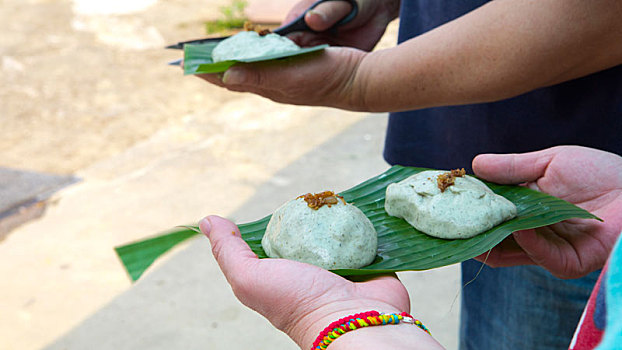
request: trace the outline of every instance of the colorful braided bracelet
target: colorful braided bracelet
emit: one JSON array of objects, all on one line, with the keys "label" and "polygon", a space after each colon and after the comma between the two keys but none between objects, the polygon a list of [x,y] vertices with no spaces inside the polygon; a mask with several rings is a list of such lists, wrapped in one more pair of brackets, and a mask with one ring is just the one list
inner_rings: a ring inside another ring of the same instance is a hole
[{"label": "colorful braided bracelet", "polygon": [[349,331],[364,327],[391,324],[399,324],[401,322],[414,324],[426,332],[431,335],[430,331],[418,320],[412,316],[404,312],[397,314],[381,314],[376,311],[369,311],[344,317],[332,323],[321,332],[313,343],[311,350],[321,350],[325,349],[335,340],[342,335]]}]

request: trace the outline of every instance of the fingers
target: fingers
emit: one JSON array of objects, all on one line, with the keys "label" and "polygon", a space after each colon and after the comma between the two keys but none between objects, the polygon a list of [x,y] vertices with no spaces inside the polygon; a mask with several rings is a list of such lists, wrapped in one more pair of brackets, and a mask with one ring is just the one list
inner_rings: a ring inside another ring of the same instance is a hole
[{"label": "fingers", "polygon": [[231,67],[226,71],[222,77],[222,81],[223,85],[262,85],[262,77],[261,72],[257,72],[251,69],[247,69],[244,67]]},{"label": "fingers", "polygon": [[391,289],[403,288],[403,285],[395,273],[384,275],[379,275],[367,276],[367,279],[360,282],[368,288],[377,288],[386,292],[386,290]]},{"label": "fingers", "polygon": [[304,0],[297,2],[290,10],[283,21],[283,25],[291,22],[299,16],[311,6],[316,0]]},{"label": "fingers", "polygon": [[346,48],[328,48],[319,52],[310,53],[303,56],[293,57],[276,62],[272,61],[241,64],[237,64],[229,68],[224,74],[221,81],[214,75],[200,75],[199,77],[212,83],[226,88],[232,91],[253,93],[270,99],[277,102],[300,105],[320,105],[345,109],[360,109],[360,89],[353,85],[353,78],[366,54],[361,50]]},{"label": "fingers", "polygon": [[210,241],[213,254],[222,271],[228,280],[233,276],[239,276],[244,274],[245,268],[249,263],[258,259],[256,255],[241,237],[240,233],[236,225],[226,219],[216,216],[208,216],[199,223],[200,228]]},{"label": "fingers", "polygon": [[351,10],[352,8],[350,4],[344,1],[329,1],[321,4],[306,13],[305,20],[308,26],[315,31],[325,31],[347,15]]},{"label": "fingers", "polygon": [[555,276],[559,278],[571,278],[576,277],[569,261],[579,261],[580,259],[575,250],[570,243],[560,236],[549,226],[536,229],[516,232],[515,237],[516,241],[536,264],[541,266],[549,271]]},{"label": "fingers", "polygon": [[[329,28],[349,13],[352,8],[350,4],[344,1],[327,1],[327,2],[320,4],[313,9],[308,11],[305,15],[305,21],[310,28],[316,31],[323,31]],[[309,0],[307,1],[300,1],[290,10],[283,22],[285,24],[291,22],[306,11],[316,0]]]},{"label": "fingers", "polygon": [[355,283],[354,286],[357,290],[357,294],[364,295],[373,300],[384,301],[389,301],[388,304],[392,305],[398,310],[409,312],[410,304],[408,292],[395,273],[391,273],[387,274],[360,276],[360,283]]},{"label": "fingers", "polygon": [[484,263],[489,266],[494,268],[499,267],[504,267],[522,265],[533,265],[534,263],[532,259],[525,252],[517,242],[515,241],[513,236],[509,236],[496,246],[489,252],[484,253],[474,258],[476,260]]},{"label": "fingers", "polygon": [[[271,83],[273,75],[268,70],[254,69],[245,65],[237,65],[239,66],[229,68],[228,70],[223,73],[217,74],[198,74],[197,77],[215,85],[225,88],[231,91],[244,92],[251,92],[263,95],[260,90],[269,90],[269,87],[274,86]],[[277,76],[281,76],[280,72],[276,72]]]},{"label": "fingers", "polygon": [[518,231],[514,233],[492,249],[491,254],[485,253],[474,258],[474,259],[494,268],[499,267],[505,267],[523,265],[538,265],[546,269],[558,278],[567,278],[576,277],[565,266],[568,260],[560,252],[560,247],[566,245],[548,226],[543,228]]},{"label": "fingers", "polygon": [[346,277],[349,281],[359,283],[366,283],[379,280],[392,279],[397,279],[397,275],[394,273],[389,273],[385,275],[372,274],[368,275],[355,275]]},{"label": "fingers", "polygon": [[[307,82],[312,81],[317,84],[326,82],[328,80],[323,77],[319,79],[318,75],[324,73],[325,65],[324,61],[334,61],[341,58],[338,51],[329,49],[319,52],[307,54],[303,57],[292,57],[283,62],[260,62],[245,64],[237,64],[229,68],[222,76],[222,84],[228,88],[235,88],[236,86],[251,87],[258,87],[269,90],[283,90],[292,87],[299,87]],[[208,80],[215,78],[207,76]],[[321,88],[321,86],[315,86],[315,88]]]},{"label": "fingers", "polygon": [[196,76],[200,78],[215,85],[222,87],[225,87],[225,84],[222,82],[223,76],[222,72],[218,74],[200,74]]},{"label": "fingers", "polygon": [[516,184],[535,181],[543,176],[549,163],[552,159],[554,154],[548,150],[519,154],[481,154],[474,158],[472,166],[476,175],[489,181],[504,184]]}]

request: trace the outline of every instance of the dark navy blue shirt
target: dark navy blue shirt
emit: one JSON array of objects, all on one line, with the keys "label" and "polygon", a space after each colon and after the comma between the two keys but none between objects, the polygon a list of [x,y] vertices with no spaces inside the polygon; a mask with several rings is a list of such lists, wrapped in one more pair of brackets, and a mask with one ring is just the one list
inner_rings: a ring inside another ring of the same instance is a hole
[{"label": "dark navy blue shirt", "polygon": [[[557,145],[581,145],[622,154],[622,65],[611,69],[550,87],[540,89],[509,99],[497,102],[451,107],[443,107],[395,113],[390,114],[384,153],[385,159],[391,164],[397,164],[444,169],[464,167],[470,170],[471,162],[475,155],[482,153],[514,153],[538,150]],[[487,2],[482,0],[402,0],[399,43],[421,34],[473,10]]]}]

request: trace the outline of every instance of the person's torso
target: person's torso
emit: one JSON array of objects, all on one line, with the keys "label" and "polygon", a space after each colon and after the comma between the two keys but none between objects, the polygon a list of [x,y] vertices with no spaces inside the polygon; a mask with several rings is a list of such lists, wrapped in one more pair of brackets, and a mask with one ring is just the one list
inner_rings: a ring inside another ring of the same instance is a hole
[{"label": "person's torso", "polygon": [[[547,88],[543,88],[503,101],[470,105],[432,108],[390,114],[384,155],[388,163],[444,169],[460,167],[470,168],[472,158],[479,153],[514,153],[532,151],[563,144],[581,145],[622,154],[622,65],[607,70]],[[405,41],[476,9],[488,1],[436,0],[402,0],[399,42]]]}]

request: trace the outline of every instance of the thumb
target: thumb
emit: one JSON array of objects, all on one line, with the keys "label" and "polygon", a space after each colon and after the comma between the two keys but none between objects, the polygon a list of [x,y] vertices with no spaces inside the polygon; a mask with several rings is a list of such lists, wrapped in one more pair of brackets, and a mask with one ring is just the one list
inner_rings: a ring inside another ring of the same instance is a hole
[{"label": "thumb", "polygon": [[229,279],[236,276],[242,275],[249,262],[257,259],[256,255],[242,238],[236,225],[230,221],[217,216],[209,216],[200,221],[199,226],[201,230],[207,237],[210,241],[213,254],[223,273]]},{"label": "thumb", "polygon": [[318,5],[318,6],[306,12],[305,17],[305,21],[310,28],[318,32],[325,31],[347,15],[350,12],[352,8],[350,4],[344,1],[328,1]]},{"label": "thumb", "polygon": [[517,184],[527,182],[533,182],[543,176],[549,164],[553,158],[553,153],[548,150],[519,154],[482,154],[475,157],[472,163],[472,167],[476,175],[486,180],[502,184]]}]

